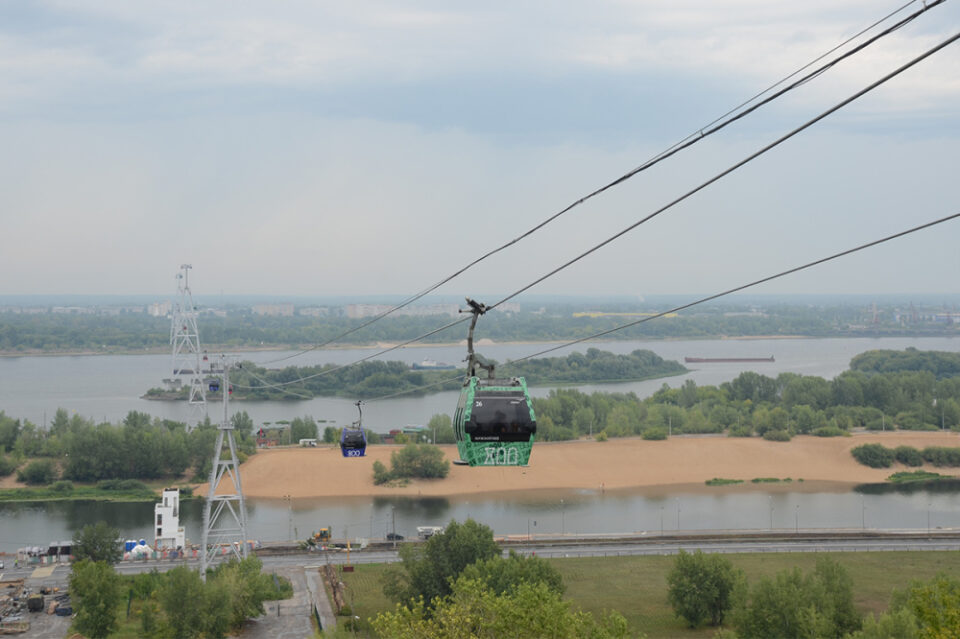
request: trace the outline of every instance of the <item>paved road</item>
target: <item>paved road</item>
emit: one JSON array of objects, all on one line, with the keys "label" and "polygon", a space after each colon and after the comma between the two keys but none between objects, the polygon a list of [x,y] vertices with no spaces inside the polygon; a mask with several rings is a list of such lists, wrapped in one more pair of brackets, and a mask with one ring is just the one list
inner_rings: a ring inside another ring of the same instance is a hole
[{"label": "paved road", "polygon": [[[720,536],[707,539],[645,538],[611,541],[562,539],[510,546],[515,552],[546,557],[596,557],[675,554],[682,549],[719,553],[802,552],[960,551],[960,538],[943,538],[907,537],[901,534],[871,533],[876,536],[812,539],[799,535],[795,538],[759,539],[743,539],[740,535]],[[289,639],[312,636],[311,615],[304,571],[313,570],[325,563],[347,564],[347,553],[330,552],[262,556],[264,569],[290,578],[294,586],[294,599],[278,602],[267,602],[265,615],[249,623],[242,636],[258,639],[270,637]],[[31,579],[32,569],[23,568],[4,571],[3,578],[27,578],[28,586],[35,590],[43,586],[65,588],[70,573],[67,565],[56,567],[51,576]],[[31,615],[31,621],[42,616],[25,636],[46,639],[65,637],[68,619],[45,615]],[[131,574],[157,569],[164,571],[179,565],[198,566],[198,561],[157,561],[123,562],[117,566],[118,573]],[[399,558],[393,549],[352,551],[349,561],[354,564],[397,562]]]}]

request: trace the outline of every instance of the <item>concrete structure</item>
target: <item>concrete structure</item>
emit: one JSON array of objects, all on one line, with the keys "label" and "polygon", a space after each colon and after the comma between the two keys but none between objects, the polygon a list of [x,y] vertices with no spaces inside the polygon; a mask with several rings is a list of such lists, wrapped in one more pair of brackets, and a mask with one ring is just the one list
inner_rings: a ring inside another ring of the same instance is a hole
[{"label": "concrete structure", "polygon": [[185,535],[184,528],[179,525],[179,488],[164,488],[162,496],[162,500],[155,505],[155,549],[181,549],[185,547]]}]

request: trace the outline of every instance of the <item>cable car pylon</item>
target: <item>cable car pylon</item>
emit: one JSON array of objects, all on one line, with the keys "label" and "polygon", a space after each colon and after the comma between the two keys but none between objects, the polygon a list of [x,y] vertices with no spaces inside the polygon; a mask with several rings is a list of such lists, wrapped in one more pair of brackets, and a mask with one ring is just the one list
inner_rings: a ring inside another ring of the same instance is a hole
[{"label": "cable car pylon", "polygon": [[188,431],[193,427],[192,422],[199,422],[206,413],[206,393],[203,382],[202,362],[208,358],[201,352],[197,322],[197,312],[193,300],[188,278],[192,264],[182,264],[176,278],[178,283],[176,300],[172,307],[170,341],[172,352],[172,377],[164,380],[172,390],[186,386],[188,391],[188,403],[191,407],[194,419],[188,420]]},{"label": "cable car pylon", "polygon": [[219,369],[212,366],[206,381],[210,392],[222,392],[223,418],[219,425],[210,474],[208,495],[204,505],[201,565],[201,577],[205,580],[207,569],[220,558],[227,557],[241,559],[248,557],[245,502],[242,487],[234,428],[229,416],[229,399],[232,392],[230,381],[230,370],[235,363],[225,356],[221,356]]}]

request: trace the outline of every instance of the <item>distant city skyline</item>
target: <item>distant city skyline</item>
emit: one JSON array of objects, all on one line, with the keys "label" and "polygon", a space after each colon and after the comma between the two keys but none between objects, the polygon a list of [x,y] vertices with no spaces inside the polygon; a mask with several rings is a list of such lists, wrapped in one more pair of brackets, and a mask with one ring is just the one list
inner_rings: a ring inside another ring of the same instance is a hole
[{"label": "distant city skyline", "polygon": [[[360,303],[417,293],[640,164],[903,4],[863,1],[788,3],[691,1],[451,5],[436,2],[272,3],[268,6],[185,2],[133,6],[116,0],[80,0],[69,5],[13,2],[0,4],[0,136],[0,219],[6,240],[0,255],[0,295],[172,295],[180,263],[192,263],[191,284],[198,300],[227,295],[282,297],[350,296]],[[774,150],[520,296],[581,295],[640,297],[715,293],[958,211],[956,160],[960,129],[960,43],[946,49]],[[960,6],[947,2],[791,94],[588,203],[438,289],[451,299],[517,290],[641,218],[957,32]],[[755,289],[755,294],[952,295],[958,293],[960,221],[950,223]],[[922,8],[914,1],[900,16]]]}]

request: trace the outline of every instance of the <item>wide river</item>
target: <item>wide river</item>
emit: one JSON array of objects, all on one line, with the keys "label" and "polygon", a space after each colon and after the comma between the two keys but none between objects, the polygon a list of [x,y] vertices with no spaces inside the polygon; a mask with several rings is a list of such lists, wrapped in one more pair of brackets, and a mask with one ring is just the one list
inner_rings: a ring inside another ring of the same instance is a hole
[{"label": "wide river", "polygon": [[[645,531],[650,534],[680,530],[854,528],[920,529],[960,527],[960,495],[956,491],[874,494],[823,491],[813,492],[799,484],[793,489],[722,489],[676,494],[610,494],[582,493],[459,499],[394,499],[248,500],[249,537],[266,540],[298,538],[322,526],[333,526],[335,534],[353,537],[382,536],[390,529],[409,536],[419,525],[437,525],[471,516],[493,527],[497,534],[592,533]],[[58,407],[94,419],[118,422],[132,409],[171,419],[190,419],[189,408],[181,402],[154,402],[139,397],[169,374],[170,357],[162,355],[0,357],[0,409],[10,416],[46,424]],[[871,349],[958,350],[960,340],[948,338],[786,339],[598,342],[557,351],[551,357],[592,347],[621,354],[648,348],[666,359],[683,361],[683,357],[774,357],[776,362],[701,364],[685,375],[659,380],[578,387],[584,391],[634,392],[647,397],[666,383],[675,387],[692,378],[698,385],[718,385],[749,369],[772,377],[784,371],[831,378],[846,369],[852,356]],[[0,552],[72,537],[74,529],[103,518],[130,537],[150,537],[152,504],[68,503],[0,504]],[[380,432],[410,424],[425,424],[434,413],[452,413],[458,394],[447,392],[421,397],[398,398],[365,405],[363,425]],[[237,402],[231,406],[247,411],[257,424],[308,415],[340,425],[356,419],[356,409],[349,399],[322,398],[281,402]],[[465,354],[462,346],[428,346],[394,351],[384,358],[412,363],[426,359],[459,364]],[[369,349],[315,351],[292,360],[298,364],[349,363],[369,354]],[[505,344],[479,348],[484,356],[502,361],[540,351],[545,345]],[[188,539],[200,540],[201,504],[198,500],[182,508]],[[292,352],[246,353],[244,359],[263,364]],[[547,395],[549,388],[533,388],[533,395]]]}]

